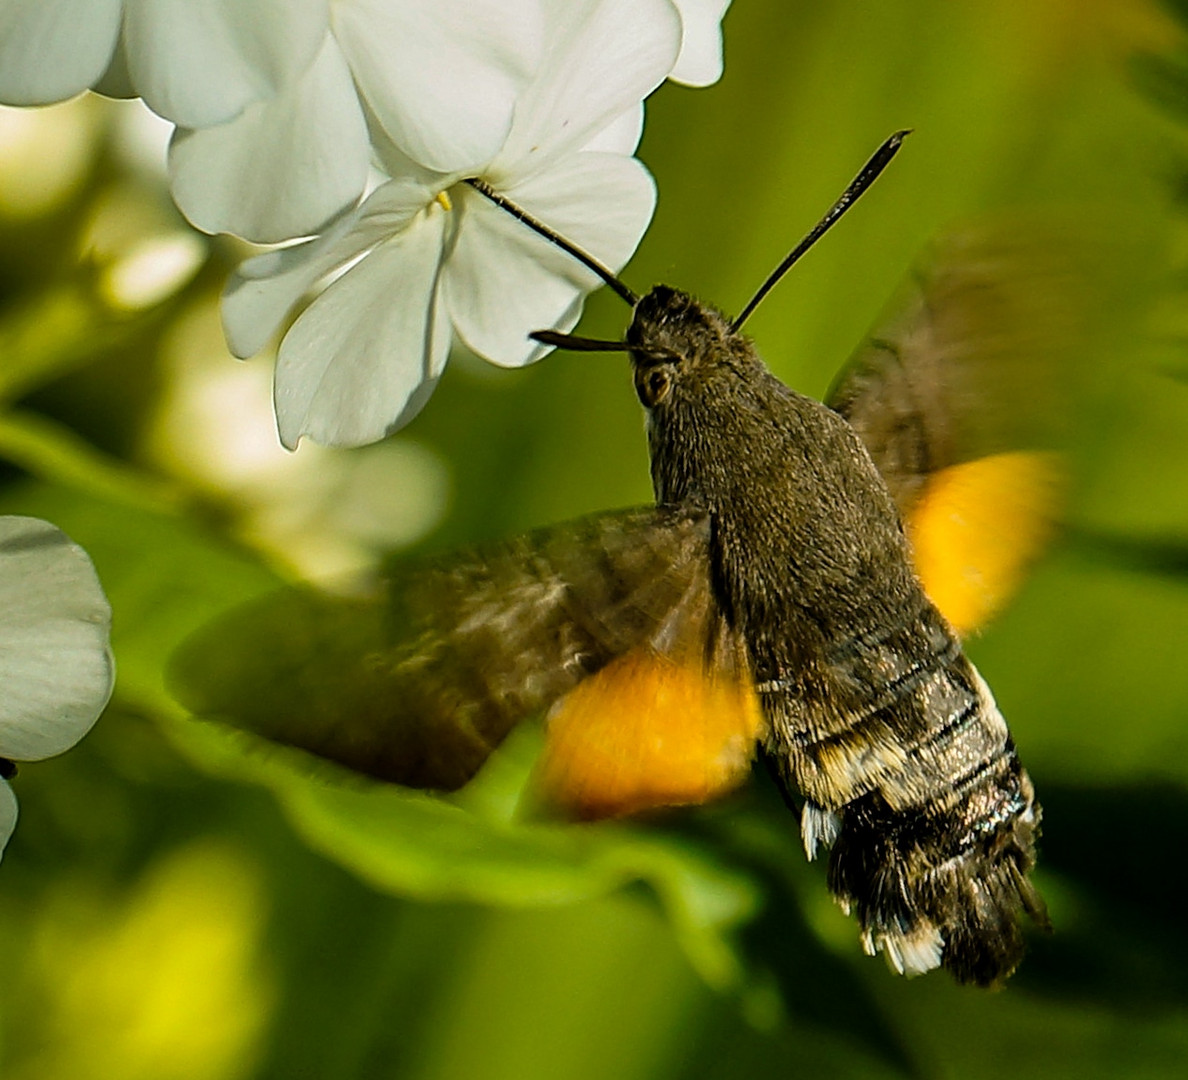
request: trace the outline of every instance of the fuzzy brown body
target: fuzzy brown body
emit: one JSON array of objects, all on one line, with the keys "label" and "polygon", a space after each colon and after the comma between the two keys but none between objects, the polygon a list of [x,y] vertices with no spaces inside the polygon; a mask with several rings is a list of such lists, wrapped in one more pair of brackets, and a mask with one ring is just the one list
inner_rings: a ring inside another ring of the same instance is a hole
[{"label": "fuzzy brown body", "polygon": [[841,415],[787,388],[767,370],[751,346],[720,314],[665,286],[640,300],[629,335],[640,398],[648,409],[652,473],[658,505],[704,510],[710,516],[711,574],[715,597],[728,623],[746,643],[768,727],[765,750],[783,784],[805,797],[801,828],[809,855],[832,843],[828,880],[836,898],[859,918],[867,951],[883,950],[897,970],[917,973],[942,963],[961,980],[992,985],[1009,975],[1023,953],[1018,917],[1025,910],[1042,921],[1042,904],[1026,877],[1032,867],[1040,811],[1002,717],[954,633],[922,591],[895,504],[862,442]]}]

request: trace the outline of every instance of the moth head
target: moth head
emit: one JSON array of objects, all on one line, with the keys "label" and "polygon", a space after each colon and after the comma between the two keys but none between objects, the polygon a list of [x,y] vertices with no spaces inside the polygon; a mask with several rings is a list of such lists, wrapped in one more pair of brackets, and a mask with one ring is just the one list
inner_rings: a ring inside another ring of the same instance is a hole
[{"label": "moth head", "polygon": [[662,407],[682,390],[704,389],[703,384],[712,380],[734,350],[732,340],[737,338],[724,316],[685,293],[664,285],[658,285],[642,298],[635,307],[633,322],[627,332],[626,341],[634,367],[634,383],[641,402],[648,409]]},{"label": "moth head", "polygon": [[641,402],[651,411],[679,398],[681,388],[688,394],[713,392],[715,381],[747,373],[747,360],[758,361],[740,331],[750,314],[780,279],[855,202],[894,157],[908,131],[903,129],[886,139],[830,209],[769,276],[733,321],[678,290],[660,284],[640,299],[609,268],[479,180],[467,180],[477,190],[584,265],[633,307],[634,316],[624,343],[585,338],[553,330],[536,330],[528,336],[540,344],[580,351],[630,351],[635,369],[635,386]]},{"label": "moth head", "polygon": [[688,401],[723,387],[723,380],[746,379],[760,363],[740,330],[753,310],[781,278],[852,205],[873,182],[897,152],[908,130],[893,133],[880,147],[821,220],[781,262],[733,321],[678,290],[659,284],[641,299],[618,279],[610,269],[476,179],[467,182],[590,269],[632,307],[635,314],[624,343],[584,338],[553,330],[536,330],[528,336],[537,343],[580,351],[629,351],[634,365],[636,392],[646,409],[661,409],[685,396]]},{"label": "moth head", "polygon": [[544,330],[531,333],[531,338],[543,344],[583,352],[628,352],[633,363],[635,387],[642,404],[649,409],[659,408],[683,397],[691,398],[710,389],[716,380],[739,374],[733,359],[752,350],[749,342],[734,330],[726,316],[679,290],[660,284],[633,304],[634,318],[623,341],[604,341]]}]

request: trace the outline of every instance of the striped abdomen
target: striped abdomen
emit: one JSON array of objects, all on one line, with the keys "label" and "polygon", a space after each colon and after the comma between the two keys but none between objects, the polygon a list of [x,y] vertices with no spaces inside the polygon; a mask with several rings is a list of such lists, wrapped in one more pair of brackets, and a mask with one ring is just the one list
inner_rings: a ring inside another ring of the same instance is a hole
[{"label": "striped abdomen", "polygon": [[1022,957],[1021,913],[1044,922],[1043,904],[1027,877],[1034,864],[1040,813],[1029,778],[1019,763],[1008,729],[988,689],[939,615],[926,602],[906,626],[862,635],[829,652],[817,672],[792,693],[783,682],[761,686],[773,729],[770,747],[786,776],[806,797],[801,830],[810,859],[821,846],[832,845],[828,882],[840,905],[857,916],[867,952],[883,951],[894,969],[911,975],[944,965],[960,980],[988,986],[1007,977]]}]

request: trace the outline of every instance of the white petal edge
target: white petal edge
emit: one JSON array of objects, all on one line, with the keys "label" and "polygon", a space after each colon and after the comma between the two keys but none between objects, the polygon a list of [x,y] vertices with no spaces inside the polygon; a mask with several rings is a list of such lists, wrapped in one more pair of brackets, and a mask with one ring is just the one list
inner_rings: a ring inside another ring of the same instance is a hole
[{"label": "white petal edge", "polygon": [[[462,189],[456,205],[464,215],[442,279],[448,307],[457,333],[475,353],[501,366],[517,366],[532,362],[547,351],[527,338],[533,329],[568,329],[579,312],[582,298],[602,282],[579,262],[473,191]],[[655,186],[646,169],[635,159],[612,154],[578,153],[504,194],[521,207],[615,271],[630,258],[647,227],[655,207]]]},{"label": "white petal edge", "polygon": [[673,0],[681,14],[682,24],[682,41],[680,53],[670,76],[671,80],[693,87],[704,87],[719,81],[723,70],[723,50],[721,21],[732,0]]},{"label": "white petal edge", "polygon": [[221,311],[225,335],[232,353],[241,358],[252,356],[264,348],[292,308],[323,278],[360,256],[385,239],[402,231],[419,211],[432,201],[433,193],[414,181],[402,180],[385,183],[319,238],[270,252],[245,261],[232,276],[222,298]]},{"label": "white petal edge", "polygon": [[515,122],[504,147],[484,175],[497,187],[504,188],[532,175],[586,145],[596,135],[642,101],[669,74],[680,48],[681,22],[670,0],[572,0],[564,5],[554,5],[551,46],[532,84],[517,104]]},{"label": "white petal edge", "polygon": [[292,450],[303,435],[326,446],[355,447],[377,441],[409,421],[427,400],[448,356],[449,340],[436,303],[446,213],[435,204],[398,236],[378,246],[328,287],[295,322],[280,346],[275,382],[275,405],[281,442]]},{"label": "white petal edge", "polygon": [[338,0],[332,10],[332,26],[362,93],[379,124],[402,151],[424,167],[441,172],[478,172],[502,145],[510,127],[516,100],[538,61],[541,39],[540,0],[403,0],[399,5],[383,0]]},{"label": "white petal edge", "polygon": [[119,34],[109,65],[97,82],[92,85],[92,89],[97,93],[119,100],[139,100],[139,96],[131,81],[123,35]]},{"label": "white petal edge", "polygon": [[634,105],[594,136],[582,149],[586,151],[612,153],[628,156],[633,155],[641,140],[645,118],[645,107],[642,100],[638,105]]},{"label": "white petal edge", "polygon": [[114,51],[120,28],[121,0],[0,0],[0,101],[12,105],[37,105],[57,102],[73,96],[94,85],[106,70]]},{"label": "white petal edge", "polygon": [[321,54],[305,73],[275,96],[248,106],[238,118],[213,128],[177,131],[170,148],[169,161],[173,199],[191,223],[207,233],[230,233],[258,243],[273,243],[313,234],[360,197],[366,182],[370,157],[366,124],[348,68],[332,37],[327,33]]},{"label": "white petal edge", "polygon": [[255,101],[267,99],[302,73],[318,54],[329,21],[324,0],[127,0],[123,33],[131,82],[153,110],[182,127],[199,128],[227,122]]},{"label": "white petal edge", "polygon": [[2,858],[6,846],[14,831],[18,818],[18,806],[16,797],[10,786],[6,781],[0,780],[0,858]]},{"label": "white petal edge", "polygon": [[0,687],[0,755],[18,761],[38,760],[63,752],[82,738],[95,722],[110,697],[115,675],[109,644],[111,610],[88,555],[52,525],[34,518],[0,517]]}]

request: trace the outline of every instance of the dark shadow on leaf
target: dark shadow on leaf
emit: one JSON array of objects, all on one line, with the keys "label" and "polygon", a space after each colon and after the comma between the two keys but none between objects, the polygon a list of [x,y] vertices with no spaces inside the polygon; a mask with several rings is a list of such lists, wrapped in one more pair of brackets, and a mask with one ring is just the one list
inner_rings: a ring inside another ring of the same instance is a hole
[{"label": "dark shadow on leaf", "polygon": [[1174,536],[1155,536],[1145,537],[1081,528],[1069,531],[1069,544],[1075,551],[1118,568],[1134,570],[1167,577],[1188,578],[1188,537]]},{"label": "dark shadow on leaf", "polygon": [[[752,983],[773,982],[792,1025],[813,1025],[840,1037],[909,1077],[925,1075],[864,981],[850,966],[827,949],[805,918],[799,894],[810,876],[820,880],[806,883],[826,893],[824,874],[815,874],[807,864],[800,844],[798,818],[786,805],[767,773],[756,767],[749,789],[737,803],[695,811],[673,826],[712,842],[724,862],[747,872],[763,891],[764,908],[739,933],[739,945]],[[862,958],[855,932],[855,957]]]},{"label": "dark shadow on leaf", "polygon": [[1043,783],[1044,826],[1040,866],[1062,878],[1075,903],[1071,926],[1056,925],[1052,936],[1036,941],[1016,980],[1030,991],[1067,1001],[1079,1001],[1130,1014],[1181,1010],[1188,1002],[1188,930],[1184,918],[1184,854],[1188,849],[1188,793],[1169,785],[1117,788],[1061,787]]}]

